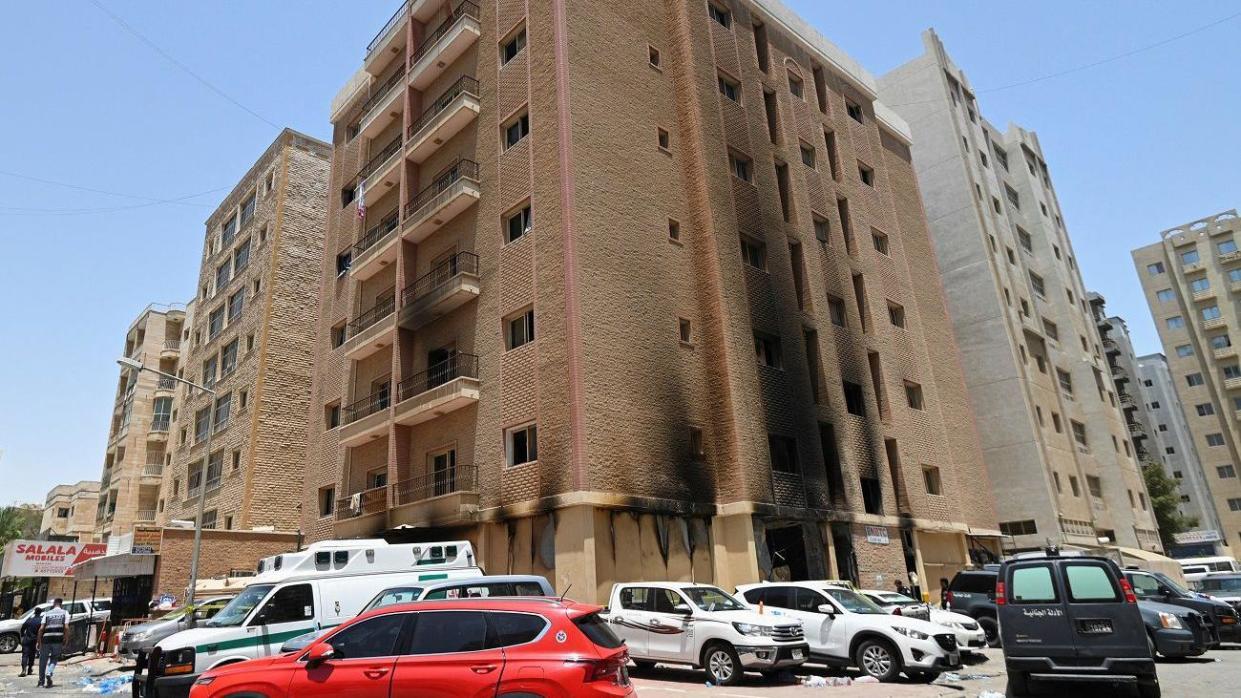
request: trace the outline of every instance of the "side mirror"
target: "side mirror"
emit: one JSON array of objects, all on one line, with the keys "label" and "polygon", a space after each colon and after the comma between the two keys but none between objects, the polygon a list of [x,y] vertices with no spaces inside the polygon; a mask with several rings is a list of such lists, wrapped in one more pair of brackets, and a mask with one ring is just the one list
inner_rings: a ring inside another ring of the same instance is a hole
[{"label": "side mirror", "polygon": [[306,656],[307,668],[314,668],[335,657],[336,651],[333,646],[328,643],[324,642],[315,645],[311,647]]},{"label": "side mirror", "polygon": [[820,604],[815,608],[819,613],[824,614],[829,616],[833,616],[836,614],[835,607],[830,604]]},{"label": "side mirror", "polygon": [[692,610],[688,604],[680,603],[673,606],[673,612],[679,614],[687,616],[692,615]]},{"label": "side mirror", "polygon": [[1168,597],[1172,595],[1171,589],[1165,586],[1160,586],[1159,593],[1163,596]]}]

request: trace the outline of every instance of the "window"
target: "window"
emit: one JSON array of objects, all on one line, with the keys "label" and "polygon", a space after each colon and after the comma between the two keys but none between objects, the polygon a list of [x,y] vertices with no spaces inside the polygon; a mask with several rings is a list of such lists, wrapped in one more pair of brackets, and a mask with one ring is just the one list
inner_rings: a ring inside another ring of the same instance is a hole
[{"label": "window", "polygon": [[1241,498],[1229,498],[1227,501],[1230,511],[1241,511]]},{"label": "window", "polygon": [[1048,339],[1059,341],[1058,327],[1055,323],[1045,318],[1042,319],[1044,331]]},{"label": "window", "polygon": [[1013,206],[1015,208],[1019,209],[1020,205],[1019,196],[1017,192],[1009,186],[1005,184],[1005,190],[1007,198]]},{"label": "window", "polygon": [[679,318],[679,330],[680,342],[689,343],[692,341],[692,328],[691,321],[684,318]]},{"label": "window", "polygon": [[1200,416],[1209,416],[1214,414],[1213,403],[1201,403],[1194,406],[1199,417]]},{"label": "window", "polygon": [[508,349],[514,349],[535,340],[534,312],[532,308],[517,316],[509,319],[507,323],[507,331]]},{"label": "window", "polygon": [[824,243],[830,243],[830,223],[827,219],[818,215],[813,215],[813,222],[814,232],[817,240]]},{"label": "window", "polygon": [[751,238],[742,236],[740,240],[742,261],[746,264],[756,269],[765,270],[765,245]]},{"label": "window", "polygon": [[255,298],[258,296],[261,290],[262,286],[261,279],[255,279],[252,284],[252,294]]},{"label": "window", "polygon": [[918,384],[906,381],[904,385],[908,406],[914,410],[924,410],[924,399],[922,387]]},{"label": "window", "polygon": [[1229,282],[1234,284],[1237,283],[1241,283],[1241,269],[1230,269],[1228,273]]},{"label": "window", "polygon": [[1062,390],[1069,395],[1073,394],[1072,378],[1070,374],[1060,369],[1056,370],[1058,382]]},{"label": "window", "polygon": [[755,332],[754,335],[754,343],[756,358],[760,365],[776,368],[782,368],[782,356],[780,342],[779,338],[773,336]]},{"label": "window", "polygon": [[297,584],[284,587],[276,591],[268,602],[258,614],[253,624],[274,624],[307,620],[313,619],[313,596],[310,584]]},{"label": "window", "polygon": [[352,261],[352,248],[350,248],[336,255],[336,274],[337,278],[342,278],[350,269]]},{"label": "window", "polygon": [[804,89],[803,80],[798,76],[790,72],[788,75],[788,80],[789,90],[791,94],[799,99],[804,99]]},{"label": "window", "polygon": [[1078,602],[1118,602],[1122,600],[1118,589],[1107,569],[1101,565],[1088,563],[1069,563],[1064,565],[1064,572],[1070,600]]},{"label": "window", "polygon": [[1178,315],[1167,318],[1165,322],[1167,329],[1182,329],[1185,325],[1183,317]]},{"label": "window", "polygon": [[1099,478],[1095,476],[1087,475],[1086,477],[1088,492],[1089,490],[1090,495],[1096,498],[1102,498],[1101,482]]},{"label": "window", "polygon": [[670,133],[665,129],[657,127],[657,146],[661,149],[666,151],[670,149]]},{"label": "window", "polygon": [[865,406],[864,395],[860,384],[847,381],[843,381],[842,385],[845,398],[847,413],[858,416],[865,416]]},{"label": "window", "polygon": [[220,239],[223,246],[228,246],[233,241],[238,230],[238,224],[236,216],[232,216],[222,226]]},{"label": "window", "polygon": [[248,397],[249,393],[248,389],[241,389],[239,392],[239,409],[244,410],[248,405]]},{"label": "window", "polygon": [[1086,428],[1083,424],[1074,420],[1070,420],[1071,429],[1072,431],[1074,440],[1081,446],[1088,447]]},{"label": "window", "polygon": [[1034,293],[1041,298],[1045,298],[1045,286],[1043,278],[1033,272],[1029,272],[1029,275]]},{"label": "window", "polygon": [[254,216],[256,209],[256,193],[251,193],[249,197],[241,203],[240,218],[240,225],[245,226]]},{"label": "window", "polygon": [[1218,477],[1222,479],[1231,479],[1237,477],[1234,465],[1228,464],[1216,467]]},{"label": "window", "polygon": [[506,237],[506,243],[511,243],[527,234],[531,231],[532,223],[531,206],[527,204],[511,215],[507,217],[505,221]]},{"label": "window", "polygon": [[1223,366],[1222,373],[1225,379],[1237,378],[1241,377],[1241,368],[1236,365],[1232,365],[1228,366]]},{"label": "window", "polygon": [[[528,643],[537,638],[543,631],[547,624],[544,619],[536,615],[520,613],[491,612],[487,614],[491,622],[494,640],[488,642],[488,647],[497,646],[506,647]],[[466,595],[471,596],[475,595],[477,587],[467,589]],[[514,594],[505,589],[504,595],[521,595],[519,586]],[[536,584],[531,591],[541,593]],[[487,587],[482,587],[481,591],[487,594]]]},{"label": "window", "polygon": [[881,483],[877,478],[869,477],[860,477],[860,483],[863,496],[864,511],[869,514],[882,514],[882,496]]},{"label": "window", "polygon": [[661,55],[659,50],[652,46],[648,46],[648,62],[651,67],[658,68],[661,66]]},{"label": "window", "polygon": [[[1205,277],[1197,279],[1190,282],[1190,286],[1191,292],[1195,294],[1209,290],[1210,286],[1209,279]],[[1169,296],[1171,296],[1171,292],[1169,288]]]},{"label": "window", "polygon": [[697,427],[690,427],[688,431],[689,446],[691,457],[700,458],[705,454],[702,429]]},{"label": "window", "polygon": [[1017,232],[1018,239],[1020,246],[1028,252],[1032,252],[1032,239],[1028,232],[1018,227]]},{"label": "window", "polygon": [[237,291],[229,297],[227,305],[227,318],[230,325],[240,318],[244,308],[245,292],[244,288]]},{"label": "window", "polygon": [[[354,625],[335,634],[328,642],[335,651],[333,660],[358,659],[382,657],[388,658],[396,655],[396,643],[403,627],[410,614],[402,613],[394,613],[378,616]],[[420,618],[430,616],[436,614],[420,614]]]},{"label": "window", "polygon": [[[992,197],[993,208],[996,214],[1003,214],[1002,206],[998,198]],[[1011,256],[1010,261],[1011,263]]]},{"label": "window", "polygon": [[1032,535],[1037,534],[1037,526],[1035,520],[1021,520],[1019,521],[1009,521],[1000,523],[1000,527],[1002,534],[1010,536],[1027,535]]},{"label": "window", "polygon": [[514,146],[525,138],[529,133],[529,118],[528,113],[523,113],[504,126],[504,149],[506,150]]},{"label": "window", "polygon": [[1224,446],[1225,443],[1224,438],[1221,433],[1214,433],[1206,435],[1207,446],[1216,447]]},{"label": "window", "polygon": [[225,308],[222,306],[211,311],[209,315],[208,328],[208,341],[212,340],[222,331],[224,324],[225,312]]},{"label": "window", "polygon": [[251,241],[248,239],[239,245],[233,256],[233,265],[235,273],[239,273],[247,267],[249,259],[251,246]]},{"label": "window", "polygon": [[793,278],[796,301],[798,309],[805,309],[805,288],[806,284],[804,276],[804,259],[801,244],[794,242],[789,243],[790,265]]},{"label": "window", "polygon": [[1076,476],[1069,476],[1071,490],[1074,497],[1080,497],[1080,491],[1079,482]]},{"label": "window", "polygon": [[510,429],[506,434],[507,465],[512,466],[537,461],[537,426],[533,423],[516,428]]},{"label": "window", "polygon": [[764,108],[764,113],[768,130],[768,134],[770,142],[775,144],[780,142],[779,125],[779,115],[776,94],[772,91],[763,88],[762,92]]},{"label": "window", "polygon": [[1204,321],[1208,321],[1221,318],[1221,314],[1220,309],[1215,305],[1207,307],[1201,309],[1201,316]]},{"label": "window", "polygon": [[844,327],[846,324],[846,308],[844,300],[836,296],[828,295],[829,316],[833,325]]},{"label": "window", "polygon": [[1238,247],[1235,241],[1231,239],[1220,242],[1217,245],[1217,251],[1220,256],[1234,253],[1238,251]]},{"label": "window", "polygon": [[220,357],[221,375],[228,375],[236,368],[239,344],[239,340],[235,338],[222,348]]},{"label": "window", "polygon": [[874,185],[874,170],[859,160],[858,167],[859,177],[860,181],[868,186],[873,187]]},{"label": "window", "polygon": [[773,435],[769,435],[769,451],[772,470],[776,472],[793,473],[799,472],[796,440],[788,437]]},{"label": "window", "polygon": [[215,275],[215,292],[218,293],[225,287],[230,279],[231,265],[231,260],[225,260],[222,264],[217,267]]},{"label": "window", "polygon": [[731,173],[737,178],[747,182],[752,182],[752,169],[750,159],[744,156],[730,152],[729,157],[729,165]]},{"label": "window", "polygon": [[339,401],[326,405],[324,409],[325,417],[325,425],[327,429],[332,429],[340,426],[341,420],[341,406]]},{"label": "window", "polygon": [[1162,262],[1156,262],[1154,263],[1148,264],[1146,268],[1148,275],[1158,275],[1162,274],[1166,271]]},{"label": "window", "polygon": [[679,222],[673,219],[668,219],[668,236],[671,241],[680,241],[680,226]]},{"label": "window", "polygon": [[216,528],[217,522],[217,510],[209,510],[203,513],[201,521],[201,528],[206,529],[212,529]]},{"label": "window", "polygon": [[1009,165],[1007,154],[1004,150],[996,146],[992,142],[992,146],[996,160],[1000,163],[1005,170],[1008,171]]},{"label": "window", "polygon": [[347,338],[347,325],[343,322],[341,322],[331,328],[331,344],[332,348],[337,348],[343,345]]},{"label": "window", "polygon": [[846,112],[849,117],[859,123],[863,123],[864,118],[862,106],[850,99],[846,98]]},{"label": "window", "polygon": [[203,362],[202,384],[207,387],[212,387],[216,381],[217,377],[217,357],[213,355]]},{"label": "window", "polygon": [[730,12],[720,7],[713,3],[708,3],[708,10],[710,18],[725,28],[730,28],[732,19]]},{"label": "window", "polygon": [[721,74],[718,77],[718,88],[721,95],[734,102],[740,103],[741,99],[740,85],[734,80]]},{"label": "window", "polygon": [[214,429],[219,430],[226,427],[229,420],[231,408],[231,392],[218,398],[215,403],[214,414]]},{"label": "window", "polygon": [[1198,263],[1200,260],[1199,252],[1195,249],[1194,249],[1181,253],[1180,257],[1183,265],[1190,265]]},{"label": "window", "polygon": [[[524,26],[502,44],[500,49],[501,59],[501,66],[505,65],[521,53],[526,44],[526,30]],[[658,52],[654,52],[656,60],[651,63],[657,66]]]},{"label": "window", "polygon": [[924,483],[928,495],[942,495],[942,482],[940,470],[937,466],[923,465],[922,467]]},{"label": "window", "polygon": [[872,243],[875,250],[884,255],[889,255],[889,239],[887,235],[877,230],[872,229]]},{"label": "window", "polygon": [[1180,345],[1175,348],[1177,356],[1182,358],[1192,356],[1194,353],[1193,349],[1191,345]]},{"label": "window", "polygon": [[826,153],[828,158],[830,171],[833,179],[839,181],[841,176],[838,157],[836,136],[834,132],[829,130],[825,130],[824,135]]},{"label": "window", "polygon": [[800,142],[800,149],[801,159],[804,165],[813,169],[816,167],[816,154],[814,148],[804,142]]},{"label": "window", "polygon": [[894,326],[904,328],[905,326],[905,312],[903,306],[889,301],[888,304],[888,308],[890,323]]}]

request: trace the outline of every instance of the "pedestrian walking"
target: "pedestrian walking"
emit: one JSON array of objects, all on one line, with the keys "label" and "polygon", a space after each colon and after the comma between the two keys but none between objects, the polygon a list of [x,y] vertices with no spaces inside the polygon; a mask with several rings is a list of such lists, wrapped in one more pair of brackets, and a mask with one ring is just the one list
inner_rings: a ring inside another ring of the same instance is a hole
[{"label": "pedestrian walking", "polygon": [[53,675],[61,654],[67,630],[68,614],[62,607],[63,601],[59,598],[55,598],[51,609],[47,610],[43,615],[38,634],[39,664],[39,686],[49,688],[53,687]]},{"label": "pedestrian walking", "polygon": [[24,621],[20,629],[20,639],[22,647],[22,656],[20,677],[33,675],[37,651],[38,633],[42,618],[42,609],[36,607],[31,616]]},{"label": "pedestrian walking", "polygon": [[948,601],[948,597],[950,582],[946,577],[941,577],[939,581],[940,583],[940,604],[942,609],[948,610],[949,606]]}]

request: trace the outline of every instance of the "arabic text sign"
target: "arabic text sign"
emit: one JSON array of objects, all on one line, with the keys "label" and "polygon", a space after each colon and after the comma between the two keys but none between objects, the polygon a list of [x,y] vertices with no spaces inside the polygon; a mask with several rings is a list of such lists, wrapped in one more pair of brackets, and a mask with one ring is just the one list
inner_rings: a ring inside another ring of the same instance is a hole
[{"label": "arabic text sign", "polygon": [[100,543],[86,543],[28,540],[14,540],[5,547],[3,566],[0,576],[27,577],[55,577],[66,576],[66,571],[72,566],[106,553],[108,545]]}]

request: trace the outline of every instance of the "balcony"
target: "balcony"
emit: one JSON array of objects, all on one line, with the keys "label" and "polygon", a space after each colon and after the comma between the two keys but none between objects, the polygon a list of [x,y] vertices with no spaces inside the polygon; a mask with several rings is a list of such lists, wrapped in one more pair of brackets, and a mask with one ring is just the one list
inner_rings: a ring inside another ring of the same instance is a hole
[{"label": "balcony", "polygon": [[1220,264],[1229,264],[1241,260],[1241,251],[1232,251],[1234,252],[1223,253],[1219,254],[1217,258]]},{"label": "balcony", "polygon": [[1230,390],[1234,390],[1241,389],[1241,377],[1234,377],[1232,378],[1226,378],[1224,381],[1224,385],[1225,389]]},{"label": "balcony", "polygon": [[362,105],[360,109],[362,116],[359,121],[359,134],[368,139],[372,139],[376,137],[395,120],[400,120],[404,112],[405,101],[403,97],[406,75],[403,64],[382,83],[374,87],[370,96]]},{"label": "balcony", "polygon": [[414,162],[421,163],[435,153],[438,148],[458,133],[476,118],[480,110],[479,85],[476,79],[464,75],[435,100],[409,127],[406,154]]},{"label": "balcony", "polygon": [[435,177],[431,184],[416,195],[405,208],[405,218],[402,237],[414,243],[420,243],[441,227],[477,202],[480,196],[478,163],[468,160],[459,160]]},{"label": "balcony", "polygon": [[162,394],[172,393],[175,389],[177,382],[172,378],[162,376],[157,379],[156,390],[157,395]]},{"label": "balcony", "polygon": [[1230,283],[1230,291],[1233,293],[1241,293],[1241,281],[1234,281]]},{"label": "balcony", "polygon": [[164,467],[162,462],[152,462],[144,465],[142,475],[145,478],[154,478],[158,479],[162,477]]},{"label": "balcony", "polygon": [[178,339],[165,340],[161,350],[161,359],[168,358],[175,358],[179,357],[181,346],[181,341]]},{"label": "balcony", "polygon": [[1204,270],[1204,264],[1200,261],[1196,262],[1190,263],[1182,263],[1181,270],[1184,275],[1190,275]]},{"label": "balcony", "polygon": [[1209,330],[1224,327],[1226,323],[1223,317],[1218,317],[1209,319],[1203,321],[1202,326],[1203,330]]},{"label": "balcony", "polygon": [[152,421],[148,430],[147,437],[147,442],[166,442],[168,438],[168,433],[170,429],[170,419],[167,417],[155,417]]},{"label": "balcony", "polygon": [[1125,408],[1132,408],[1137,406],[1137,405],[1133,397],[1127,393],[1121,393],[1118,397],[1120,404]]},{"label": "balcony", "polygon": [[409,1],[402,4],[368,44],[364,61],[364,69],[373,76],[382,74],[387,65],[394,59],[400,58],[404,51],[406,34],[404,30],[409,16]]},{"label": "balcony", "polygon": [[390,486],[393,507],[390,525],[426,526],[455,524],[469,521],[478,508],[477,467],[470,465],[456,465],[447,469],[412,478]]},{"label": "balcony", "polygon": [[1145,438],[1147,435],[1145,428],[1142,424],[1135,422],[1128,422],[1127,426],[1129,434],[1134,438]]},{"label": "balcony", "polygon": [[481,34],[478,5],[468,1],[459,3],[438,27],[426,35],[422,43],[418,45],[411,56],[409,73],[411,86],[419,90],[424,90],[430,85],[471,46],[477,42]]},{"label": "balcony", "polygon": [[1212,286],[1205,289],[1193,292],[1191,296],[1193,301],[1200,301],[1209,299],[1217,296]]},{"label": "balcony", "polygon": [[1120,353],[1120,347],[1116,341],[1109,337],[1104,337],[1102,340],[1102,344],[1105,350],[1105,353],[1111,355]]},{"label": "balcony", "polygon": [[368,279],[396,260],[398,250],[396,230],[399,226],[399,213],[394,211],[375,226],[367,230],[353,247],[349,274],[359,281]]},{"label": "balcony", "polygon": [[379,199],[392,187],[399,185],[401,170],[397,167],[401,159],[396,155],[401,151],[402,140],[399,135],[377,152],[359,172],[356,177],[359,190],[359,204],[362,204],[367,192],[373,192],[370,196],[372,201]]},{"label": "balcony", "polygon": [[1217,359],[1226,359],[1237,355],[1237,351],[1236,346],[1230,346],[1219,348],[1213,350],[1213,356]]},{"label": "balcony", "polygon": [[470,252],[460,252],[436,266],[402,291],[402,307],[398,323],[401,328],[414,330],[433,321],[478,297],[480,293],[480,281],[478,267],[478,256]]},{"label": "balcony", "polygon": [[390,384],[385,384],[381,389],[344,407],[342,411],[342,424],[340,428],[340,443],[345,446],[356,446],[384,435],[388,429],[389,409],[391,403]]},{"label": "balcony", "polygon": [[1119,366],[1111,366],[1111,372],[1113,379],[1116,383],[1120,383],[1129,381],[1130,377],[1127,371],[1123,368]]},{"label": "balcony", "polygon": [[152,509],[145,509],[135,511],[135,522],[140,523],[153,523],[156,519],[156,510]]},{"label": "balcony", "polygon": [[416,425],[476,403],[479,398],[478,357],[470,354],[454,353],[444,360],[402,381],[398,386],[398,400],[394,412],[394,420],[401,425]]},{"label": "balcony", "polygon": [[380,486],[338,498],[335,503],[335,536],[339,538],[364,536],[381,528],[388,505],[387,494],[388,486]]},{"label": "balcony", "polygon": [[347,337],[344,347],[344,355],[353,361],[363,359],[381,349],[394,343],[394,324],[395,296],[386,296],[377,301],[374,306],[359,315],[347,325]]}]

